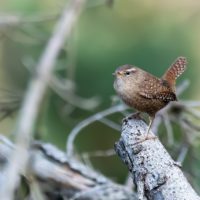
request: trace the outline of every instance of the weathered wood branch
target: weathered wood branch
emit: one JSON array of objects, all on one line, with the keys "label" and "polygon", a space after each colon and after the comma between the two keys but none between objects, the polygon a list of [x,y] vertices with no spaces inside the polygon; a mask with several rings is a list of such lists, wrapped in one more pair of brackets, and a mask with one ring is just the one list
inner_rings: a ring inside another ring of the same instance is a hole
[{"label": "weathered wood branch", "polygon": [[[49,200],[67,199],[74,200],[103,200],[107,199],[112,200],[122,200],[120,199],[129,200],[137,200],[135,193],[125,186],[117,184],[108,178],[90,168],[79,161],[75,159],[68,158],[65,153],[61,151],[54,146],[50,144],[46,144],[38,142],[34,142],[31,146],[29,150],[29,157],[28,166],[25,173],[21,175],[27,179],[30,190],[32,190],[32,185],[37,185],[43,197],[42,199]],[[0,183],[2,184],[6,181],[6,177],[4,175],[4,170],[7,166],[8,162],[12,162],[11,157],[12,154],[15,149],[15,145],[3,136],[0,136]],[[38,199],[32,197],[33,191],[31,191],[29,195],[26,199]]]},{"label": "weathered wood branch", "polygon": [[[132,176],[133,180],[137,187],[138,199],[142,200],[146,198],[150,200],[200,200],[200,198],[197,194],[193,189],[185,177],[178,163],[173,160],[157,137],[156,139],[143,140],[146,134],[147,126],[145,122],[137,115],[132,115],[123,121],[121,138],[115,145],[115,149],[117,153],[122,160],[127,166]],[[152,132],[149,135],[154,136]]]}]

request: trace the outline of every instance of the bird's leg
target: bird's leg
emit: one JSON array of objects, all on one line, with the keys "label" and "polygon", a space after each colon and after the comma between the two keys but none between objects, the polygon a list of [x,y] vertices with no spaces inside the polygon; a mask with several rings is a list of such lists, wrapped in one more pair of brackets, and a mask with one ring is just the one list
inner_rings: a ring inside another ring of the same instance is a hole
[{"label": "bird's leg", "polygon": [[144,138],[143,138],[139,141],[133,144],[138,144],[147,140],[154,139],[158,138],[155,136],[149,135],[149,132],[152,126],[153,122],[155,118],[155,116],[151,117],[153,116],[149,116],[149,121],[150,119],[149,125],[145,134]]},{"label": "bird's leg", "polygon": [[157,137],[155,136],[149,136],[149,132],[151,129],[153,122],[155,118],[155,116],[151,117],[153,116],[149,116],[149,124],[146,134],[145,138],[146,140],[150,139],[154,139]]}]

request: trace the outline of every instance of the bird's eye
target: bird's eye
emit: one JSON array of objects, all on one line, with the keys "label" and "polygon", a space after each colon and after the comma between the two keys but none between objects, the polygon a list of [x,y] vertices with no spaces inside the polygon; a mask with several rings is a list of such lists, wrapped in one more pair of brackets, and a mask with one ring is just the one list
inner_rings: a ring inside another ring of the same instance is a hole
[{"label": "bird's eye", "polygon": [[131,72],[127,71],[124,73],[126,76],[130,75],[130,73]]}]

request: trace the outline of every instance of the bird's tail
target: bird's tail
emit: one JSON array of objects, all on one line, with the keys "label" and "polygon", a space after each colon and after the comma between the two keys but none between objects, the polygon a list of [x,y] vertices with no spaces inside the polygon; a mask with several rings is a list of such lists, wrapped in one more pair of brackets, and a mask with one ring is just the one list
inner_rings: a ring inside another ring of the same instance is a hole
[{"label": "bird's tail", "polygon": [[176,80],[186,69],[186,67],[187,61],[185,57],[178,57],[175,61],[168,69],[163,76],[162,79],[166,80],[172,87],[175,87]]}]

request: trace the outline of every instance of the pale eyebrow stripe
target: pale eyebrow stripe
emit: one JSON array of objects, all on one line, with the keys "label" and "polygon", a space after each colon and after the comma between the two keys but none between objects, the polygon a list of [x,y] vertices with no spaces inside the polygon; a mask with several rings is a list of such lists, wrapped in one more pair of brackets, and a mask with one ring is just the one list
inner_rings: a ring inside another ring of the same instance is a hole
[{"label": "pale eyebrow stripe", "polygon": [[135,72],[137,70],[134,68],[130,68],[132,69],[128,69],[125,71],[130,72]]}]

